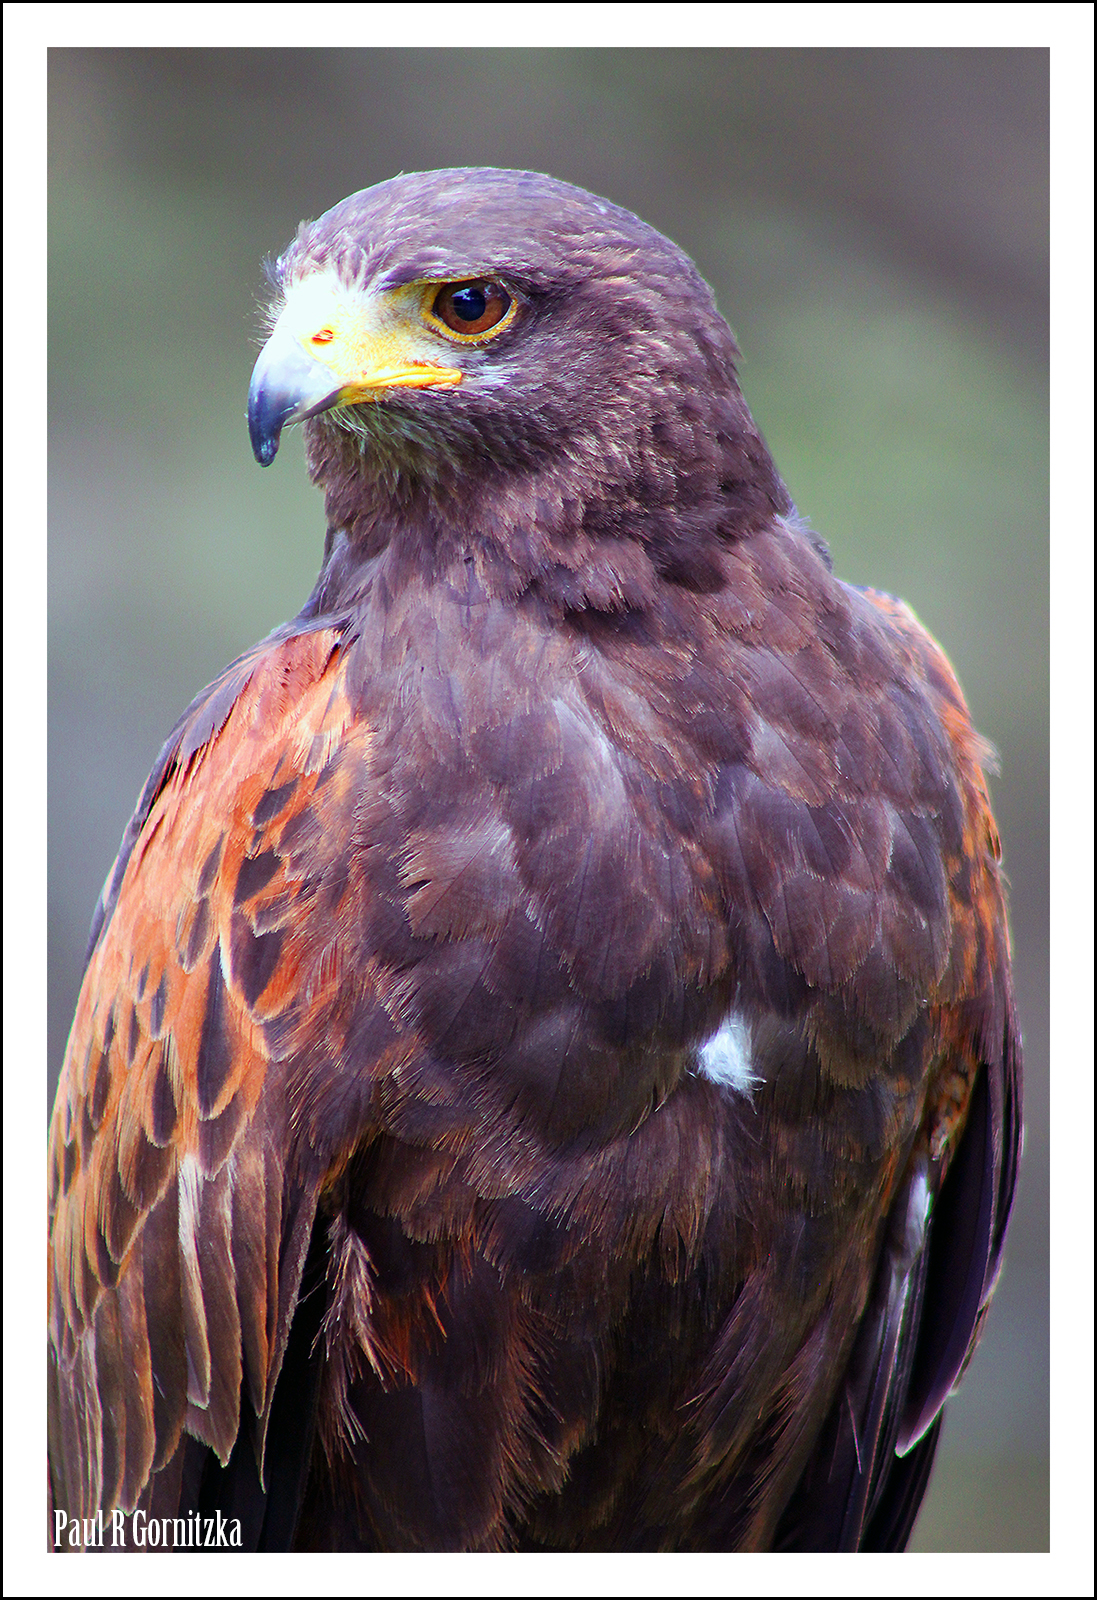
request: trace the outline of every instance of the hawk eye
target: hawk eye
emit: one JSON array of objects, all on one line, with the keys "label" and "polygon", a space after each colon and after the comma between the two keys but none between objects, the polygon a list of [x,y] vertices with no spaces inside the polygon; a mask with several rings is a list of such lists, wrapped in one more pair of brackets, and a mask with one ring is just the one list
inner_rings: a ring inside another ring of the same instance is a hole
[{"label": "hawk eye", "polygon": [[432,312],[449,330],[466,337],[480,335],[493,329],[506,317],[512,306],[511,296],[496,281],[485,279],[446,285],[440,290],[433,303]]}]

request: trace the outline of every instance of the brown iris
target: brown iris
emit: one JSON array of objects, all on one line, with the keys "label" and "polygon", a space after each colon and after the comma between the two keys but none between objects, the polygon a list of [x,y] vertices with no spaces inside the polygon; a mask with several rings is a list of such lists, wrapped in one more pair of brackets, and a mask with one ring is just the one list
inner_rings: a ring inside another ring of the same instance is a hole
[{"label": "brown iris", "polygon": [[443,324],[457,334],[469,337],[488,332],[499,324],[511,308],[511,296],[496,282],[487,278],[447,285],[440,290],[433,303],[432,312]]}]

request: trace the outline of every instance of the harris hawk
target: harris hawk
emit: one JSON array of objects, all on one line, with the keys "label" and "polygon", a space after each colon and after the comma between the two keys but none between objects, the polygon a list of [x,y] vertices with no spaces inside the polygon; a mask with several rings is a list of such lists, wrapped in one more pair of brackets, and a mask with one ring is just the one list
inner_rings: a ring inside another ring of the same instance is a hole
[{"label": "harris hawk", "polygon": [[327,521],[321,575],[300,614],[230,665],[175,725],[145,788],[101,897],[51,1126],[49,1455],[55,1543],[78,1546],[97,1511],[234,1520],[245,1548],[420,1550],[901,1550],[925,1490],[944,1406],[976,1342],[1001,1263],[1020,1145],[1020,1061],[999,844],[982,769],[987,758],[946,658],[900,601],[837,580],[824,542],[801,522],[738,388],[735,342],[698,270],[674,244],[621,208],[536,173],[466,169],[404,175],[352,196],[300,231],[274,269],[277,295],[248,398],[252,448],[269,465],[285,425],[299,422]]}]

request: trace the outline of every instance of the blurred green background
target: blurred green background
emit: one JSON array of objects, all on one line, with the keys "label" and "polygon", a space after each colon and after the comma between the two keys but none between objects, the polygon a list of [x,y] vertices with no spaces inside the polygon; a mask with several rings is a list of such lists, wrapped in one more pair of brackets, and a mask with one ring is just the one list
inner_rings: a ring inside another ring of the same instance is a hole
[{"label": "blurred green background", "polygon": [[994,794],[1011,884],[1018,998],[1026,1045],[1026,1153],[1004,1278],[982,1343],[946,1422],[943,1449],[913,1546],[926,1551],[1048,1549],[1048,509],[1047,360],[1048,54],[1043,50],[57,50],[50,50],[49,1053],[51,1099],[77,992],[90,913],[130,811],[163,739],[187,701],[234,655],[300,607],[318,568],[324,524],[293,434],[268,473],[253,464],[245,424],[246,385],[258,343],[262,258],[286,244],[300,220],[397,171],[467,163],[531,167],[583,185],[640,213],[693,254],[741,341],[744,390],[800,509],[829,540],[840,575],[902,594],[949,651],[979,727],[1001,753]]}]

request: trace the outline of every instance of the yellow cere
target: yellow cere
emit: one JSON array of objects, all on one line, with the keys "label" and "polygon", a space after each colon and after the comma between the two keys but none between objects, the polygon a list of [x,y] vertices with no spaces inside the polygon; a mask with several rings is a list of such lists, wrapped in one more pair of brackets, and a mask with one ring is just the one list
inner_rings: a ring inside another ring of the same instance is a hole
[{"label": "yellow cere", "polygon": [[319,272],[290,283],[275,331],[291,334],[308,354],[322,363],[342,386],[342,399],[347,402],[376,397],[377,391],[393,387],[455,386],[462,381],[462,371],[438,361],[455,342],[435,320],[425,321],[439,285],[417,282],[375,296],[348,289],[333,273]]}]

